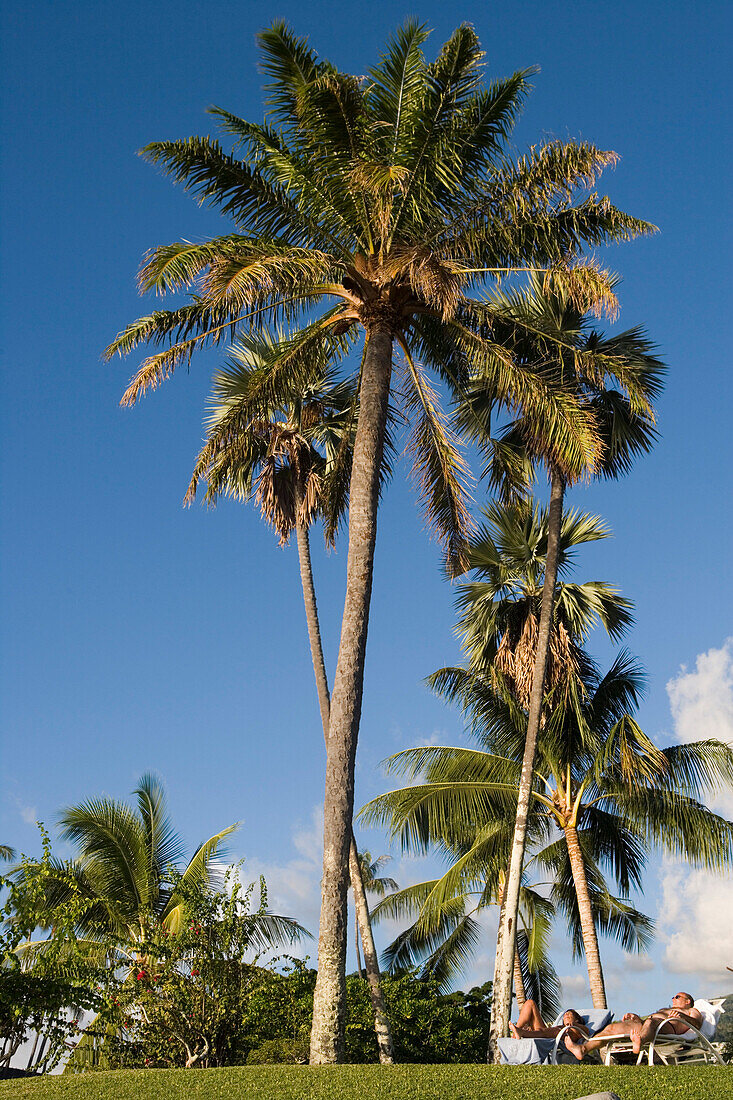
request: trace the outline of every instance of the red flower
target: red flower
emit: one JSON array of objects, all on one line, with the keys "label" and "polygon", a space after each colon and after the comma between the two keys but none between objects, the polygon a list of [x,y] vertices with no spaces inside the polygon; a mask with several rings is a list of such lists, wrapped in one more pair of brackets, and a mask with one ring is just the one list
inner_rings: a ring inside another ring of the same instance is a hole
[{"label": "red flower", "polygon": [[136,973],[136,980],[139,981],[143,980],[146,976],[146,972],[143,970]]},{"label": "red flower", "polygon": [[191,971],[191,975],[194,976],[198,976],[200,972],[198,969],[192,969]]}]

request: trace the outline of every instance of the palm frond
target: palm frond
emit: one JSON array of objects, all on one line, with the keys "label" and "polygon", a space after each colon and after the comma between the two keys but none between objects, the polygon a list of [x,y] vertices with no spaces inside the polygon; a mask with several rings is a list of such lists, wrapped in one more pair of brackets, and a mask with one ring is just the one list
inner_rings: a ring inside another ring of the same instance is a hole
[{"label": "palm frond", "polygon": [[469,488],[470,470],[458,447],[458,440],[448,426],[441,410],[437,393],[420,367],[412,358],[407,347],[403,345],[407,369],[402,396],[408,416],[413,418],[412,434],[408,447],[413,459],[413,470],[428,523],[435,532],[445,549],[446,567],[453,576],[464,572],[466,564],[464,548],[473,526],[469,504],[472,499]]}]

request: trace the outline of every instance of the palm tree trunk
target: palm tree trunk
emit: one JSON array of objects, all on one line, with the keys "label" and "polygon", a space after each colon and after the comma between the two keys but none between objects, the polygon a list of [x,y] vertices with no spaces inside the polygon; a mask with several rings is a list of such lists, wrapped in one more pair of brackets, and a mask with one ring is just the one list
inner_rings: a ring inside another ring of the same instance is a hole
[{"label": "palm tree trunk", "polygon": [[345,962],[349,847],[351,842],[354,790],[354,768],[363,690],[363,678],[376,536],[380,472],[383,454],[392,361],[392,333],[385,323],[376,322],[367,334],[360,390],[360,405],[350,482],[349,533],[346,592],[340,643],[330,714],[324,805],[324,849],[318,959],[310,1055],[312,1065],[342,1061],[345,1012]]},{"label": "palm tree trunk", "polygon": [[526,1000],[526,996],[520,958],[518,953],[515,948],[514,961],[514,987],[517,1003],[518,1011],[523,1006]]},{"label": "palm tree trunk", "polygon": [[[324,735],[327,742],[329,725],[330,697],[321,636],[307,527],[298,519],[295,525],[301,581],[311,653]],[[296,515],[300,512],[303,494],[299,486],[296,486]]]},{"label": "palm tree trunk", "polygon": [[501,910],[494,977],[488,1061],[498,1061],[498,1039],[507,1034],[511,1005],[513,968],[519,899],[536,750],[544,697],[544,686],[549,649],[557,571],[564,488],[563,478],[552,470],[548,525],[548,540],[538,637],[529,706],[527,731],[518,796],[516,819],[504,903]]},{"label": "palm tree trunk", "polygon": [[[391,1031],[381,984],[378,958],[374,942],[367,898],[360,872],[360,868],[355,840],[352,835],[349,854],[349,868],[351,874],[357,920],[357,960],[358,958],[358,933],[360,932],[374,1020],[374,1024],[381,1064],[393,1064],[394,1060]],[[355,866],[359,873],[354,877]]]},{"label": "palm tree trunk", "polygon": [[355,914],[354,934],[355,938],[354,939],[356,963],[356,967],[357,973],[360,979],[364,979],[364,974],[361,963],[361,958],[359,944],[359,923],[358,914]]},{"label": "palm tree trunk", "polygon": [[[363,977],[359,955],[359,933],[364,947],[364,958],[381,1064],[393,1064],[391,1031],[382,989],[380,968],[374,944],[368,907],[355,840],[352,829],[349,847],[349,874],[355,901],[356,923],[355,948],[359,975]],[[325,740],[327,744],[329,733],[330,699],[314,585],[308,528],[298,520],[296,531],[300,570],[309,639]],[[296,510],[300,509],[302,498],[300,487],[296,485]]]},{"label": "palm tree trunk", "polygon": [[587,879],[586,867],[576,827],[568,825],[564,829],[565,836],[578,904],[582,935],[592,998],[594,1008],[607,1008],[605,986],[596,931]]}]

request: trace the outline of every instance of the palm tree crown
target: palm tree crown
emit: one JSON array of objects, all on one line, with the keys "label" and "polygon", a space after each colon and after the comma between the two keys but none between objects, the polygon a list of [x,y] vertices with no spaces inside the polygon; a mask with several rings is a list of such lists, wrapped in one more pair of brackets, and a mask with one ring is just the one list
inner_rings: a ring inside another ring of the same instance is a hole
[{"label": "palm tree crown", "polygon": [[262,514],[285,544],[296,526],[308,527],[318,514],[323,518],[327,539],[331,544],[348,502],[348,486],[357,408],[353,385],[337,381],[330,367],[315,356],[309,374],[296,385],[284,378],[278,390],[276,402],[261,406],[258,415],[244,421],[240,410],[250,408],[249,399],[266,374],[283,338],[263,332],[249,334],[230,348],[227,366],[215,375],[212,388],[211,411],[207,420],[207,439],[197,461],[185,500],[193,501],[202,477],[207,480],[206,500],[213,504],[222,493],[244,501],[255,497]]},{"label": "palm tree crown", "polygon": [[[94,902],[83,916],[83,932],[93,938],[110,939],[129,944],[144,942],[151,922],[176,932],[181,919],[182,901],[172,884],[183,854],[183,844],[168,815],[163,787],[158,779],[149,774],[143,776],[134,792],[136,808],[109,798],[93,798],[63,811],[60,817],[62,837],[77,844],[78,856],[70,865],[59,864],[59,879],[54,889],[59,901],[65,892],[65,874],[71,870],[82,896]],[[237,828],[235,823],[201,844],[182,872],[179,880],[187,886],[210,884],[215,873],[214,860],[221,851],[221,842]]]},{"label": "palm tree crown", "polygon": [[[269,320],[304,318],[307,323],[288,339],[242,410],[246,416],[259,401],[271,399],[281,376],[308,373],[314,353],[343,357],[361,331],[385,325],[406,355],[400,390],[405,407],[417,418],[415,433],[426,508],[455,560],[455,535],[466,523],[464,471],[419,360],[437,370],[452,386],[466,380],[468,364],[476,365],[497,400],[547,411],[549,384],[514,369],[513,361],[489,335],[494,306],[469,294],[498,268],[556,263],[587,243],[626,239],[654,228],[619,211],[590,189],[597,174],[617,158],[587,143],[553,142],[537,148],[511,166],[503,150],[529,88],[526,71],[484,87],[483,56],[474,31],[465,24],[452,35],[433,64],[423,58],[426,29],[408,20],[365,79],[340,73],[280,22],[260,35],[270,114],[268,125],[251,124],[218,107],[211,110],[235,145],[231,155],[210,137],[153,143],[143,153],[194,194],[220,208],[242,231],[198,244],[183,242],[152,249],[140,274],[141,289],[165,293],[196,286],[192,303],[171,311],[157,311],[132,323],[107,349],[125,354],[146,342],[171,344],[145,361],[122,399],[127,405],[166,378],[200,346]],[[597,301],[605,286],[588,266],[563,286],[582,301]],[[556,432],[575,441],[576,431],[563,414],[564,395],[557,391]],[[333,303],[314,320],[312,310],[325,300]]]}]

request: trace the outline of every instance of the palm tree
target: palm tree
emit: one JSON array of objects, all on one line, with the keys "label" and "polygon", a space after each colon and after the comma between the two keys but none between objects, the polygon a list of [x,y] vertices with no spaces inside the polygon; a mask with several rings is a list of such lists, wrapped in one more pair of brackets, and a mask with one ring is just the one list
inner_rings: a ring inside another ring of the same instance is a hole
[{"label": "palm tree", "polygon": [[[342,73],[279,22],[260,35],[270,125],[252,124],[216,107],[214,112],[236,144],[233,155],[208,138],[152,143],[144,154],[192,192],[231,217],[237,231],[197,245],[184,241],[152,250],[140,274],[141,289],[165,292],[196,287],[189,303],[173,310],[159,310],[130,324],[106,352],[125,354],[144,343],[169,345],[144,361],[122,399],[128,405],[167,378],[199,348],[259,323],[302,320],[302,328],[285,342],[245,416],[285,377],[307,373],[315,349],[327,348],[340,358],[363,336],[358,386],[359,410],[351,475],[346,597],[330,713],[324,818],[324,856],[319,957],[311,1051],[312,1062],[340,1061],[343,1035],[347,869],[353,805],[353,773],[360,713],[379,490],[395,345],[406,359],[401,386],[414,426],[413,436],[428,517],[442,536],[451,569],[459,569],[468,516],[464,467],[421,362],[457,388],[477,369],[499,403],[540,412],[567,446],[593,451],[586,417],[567,415],[577,407],[562,386],[523,369],[490,337],[491,305],[471,294],[499,269],[557,264],[584,246],[631,238],[654,228],[617,210],[591,189],[595,177],[617,157],[588,143],[550,142],[509,164],[505,145],[528,89],[526,72],[485,87],[482,83],[482,51],[471,27],[458,27],[432,64],[423,57],[426,29],[409,20],[392,40],[366,79]],[[608,284],[587,266],[564,280],[579,301],[608,299]]]},{"label": "palm tree", "polygon": [[[295,529],[306,620],[324,736],[328,744],[330,696],[321,636],[311,558],[309,528],[317,514],[323,519],[327,540],[332,544],[347,501],[357,403],[352,385],[336,382],[328,363],[314,357],[310,376],[291,387],[284,378],[275,402],[260,408],[256,417],[243,421],[239,411],[259,384],[277,350],[277,341],[267,333],[251,334],[231,349],[228,368],[215,376],[213,390],[215,404],[208,422],[207,441],[199,456],[186,499],[193,501],[201,478],[207,481],[206,499],[213,504],[223,493],[248,502],[255,495],[263,517],[273,526],[284,545]],[[354,894],[357,926],[360,926],[381,1064],[393,1064],[391,1033],[356,845],[352,830],[349,852],[349,873]]]},{"label": "palm tree", "polygon": [[[548,537],[548,511],[523,500],[504,505],[495,504],[484,510],[485,521],[467,545],[467,561],[475,579],[460,586],[457,603],[461,613],[457,627],[470,667],[440,669],[429,681],[436,690],[452,699],[458,699],[471,716],[478,732],[491,725],[496,693],[507,693],[522,706],[518,720],[526,713],[542,594]],[[478,909],[503,900],[511,841],[508,821],[514,814],[516,776],[511,771],[508,802],[506,788],[494,808],[481,804],[481,829],[466,830],[460,821],[452,844],[446,849],[447,807],[433,820],[419,801],[421,789],[410,788],[375,800],[366,810],[367,820],[388,820],[408,847],[439,843],[452,864],[444,877],[432,884],[421,884],[392,897],[379,911],[420,912],[397,957],[404,963],[407,950],[422,949],[423,939],[439,952],[434,963],[446,968],[452,951],[460,963],[463,951],[471,948],[474,931],[462,903],[478,889]],[[560,701],[572,691],[575,678],[593,667],[580,646],[595,623],[600,622],[612,638],[618,638],[632,622],[632,604],[613,587],[599,580],[575,584],[565,578],[579,546],[608,536],[609,531],[596,517],[569,511],[562,518],[557,565],[561,577],[555,605],[547,685],[549,697]],[[514,969],[521,1001],[523,966],[516,957],[523,956],[542,902],[525,886],[525,913],[520,912],[522,951],[515,952]],[[543,963],[541,948],[549,914],[544,913],[536,929],[533,969]],[[545,816],[535,814],[530,833],[534,850],[546,837]],[[391,758],[390,767],[412,773],[412,754]],[[423,816],[412,816],[419,804]]]},{"label": "palm tree", "polygon": [[[390,856],[382,855],[373,859],[371,854],[367,849],[358,853],[358,864],[361,876],[362,890],[365,901],[369,893],[382,898],[389,891],[394,891],[398,889],[398,883],[392,878],[388,876],[380,876],[379,872],[390,860]],[[361,978],[365,975],[362,970],[359,948],[360,933],[364,943],[362,928],[367,924],[371,930],[371,921],[367,903],[366,919],[360,918],[359,908],[356,901],[356,891],[354,891],[355,901],[355,949],[357,972]],[[353,890],[353,879],[351,884]]]},{"label": "palm tree", "polygon": [[0,859],[8,861],[15,859],[16,854],[14,849],[10,846],[6,845],[0,845]]},{"label": "palm tree", "polygon": [[[682,857],[695,866],[723,870],[733,863],[733,824],[711,812],[700,800],[713,790],[733,784],[733,749],[713,739],[659,750],[633,719],[644,679],[638,665],[623,652],[604,677],[589,665],[582,675],[582,690],[570,693],[546,711],[538,748],[537,776],[532,794],[535,812],[562,832],[562,840],[535,847],[532,862],[550,873],[553,902],[566,913],[575,955],[585,954],[594,1006],[606,1008],[597,932],[614,935],[626,950],[645,948],[652,926],[628,901],[629,890],[640,885],[647,853],[651,846]],[[509,690],[497,691],[496,681],[477,673],[455,693],[472,718],[473,731],[488,751],[431,747],[410,750],[391,759],[392,769],[423,778],[421,785],[381,797],[396,809],[395,828],[415,827],[407,813],[430,820],[433,838],[457,829],[474,830],[487,819],[483,806],[511,791],[514,799],[524,739],[525,718]],[[604,873],[613,874],[622,897],[613,897],[605,883]],[[440,819],[451,814],[452,825]]]},{"label": "palm tree", "polygon": [[[422,977],[434,978],[446,991],[479,944],[481,930],[477,917],[490,906],[501,903],[511,840],[511,802],[515,789],[494,789],[473,806],[471,826],[451,810],[454,790],[421,774],[422,762],[413,761],[410,749],[387,760],[388,771],[420,778],[421,782],[375,798],[359,814],[370,824],[387,824],[391,835],[400,839],[404,850],[422,854],[435,849],[447,859],[450,866],[440,878],[417,883],[390,894],[374,909],[373,920],[389,919],[412,922],[385,951],[383,957],[392,971],[420,966]],[[553,1016],[558,1010],[559,981],[548,956],[549,939],[555,906],[526,883],[521,895],[520,919],[523,925],[518,939],[515,969],[518,1002],[523,1003],[526,991]],[[535,812],[529,827],[537,841],[547,833],[546,817]]]},{"label": "palm tree", "polygon": [[[132,960],[143,953],[151,929],[161,926],[175,933],[180,925],[183,903],[179,891],[172,886],[183,851],[183,845],[168,816],[164,790],[158,778],[148,774],[143,776],[133,794],[136,801],[136,809],[123,802],[103,797],[93,798],[65,810],[60,814],[61,836],[77,846],[78,856],[69,863],[53,861],[59,877],[50,880],[49,907],[65,900],[70,894],[69,875],[73,878],[80,896],[90,903],[80,916],[79,931],[91,941],[99,941]],[[209,884],[216,873],[214,861],[221,852],[221,842],[237,828],[236,823],[212,836],[199,847],[179,877],[183,888]],[[278,925],[285,933],[290,926],[286,918],[274,918]]]},{"label": "palm tree", "polygon": [[317,516],[323,519],[328,544],[332,544],[347,505],[357,403],[353,386],[335,379],[330,363],[314,355],[309,374],[291,384],[286,377],[270,401],[260,403],[256,415],[252,415],[251,395],[257,392],[279,351],[279,339],[262,331],[245,337],[230,349],[228,366],[213,379],[212,408],[207,424],[207,440],[197,460],[185,500],[192,503],[202,479],[207,481],[205,500],[213,505],[223,494],[248,503],[254,496],[264,519],[274,528],[284,546],[295,530],[307,626],[324,734],[328,735],[329,688],[322,647],[310,548],[309,528]]},{"label": "palm tree", "polygon": [[[527,692],[527,728],[511,858],[498,935],[489,1055],[495,1056],[497,1038],[507,1032],[510,1007],[515,933],[534,761],[542,714],[553,630],[553,615],[565,487],[588,475],[614,478],[629,470],[635,456],[649,450],[655,440],[653,401],[660,391],[664,369],[642,331],[637,328],[606,339],[592,327],[590,312],[580,309],[558,278],[530,273],[527,287],[508,293],[492,292],[496,332],[522,363],[535,364],[544,376],[553,370],[576,399],[596,433],[599,449],[589,456],[578,450],[560,455],[545,418],[539,418],[527,407],[494,438],[483,429],[495,400],[479,379],[464,401],[463,420],[488,456],[487,472],[494,487],[508,497],[525,492],[534,479],[537,465],[544,465],[551,479],[542,599],[535,637],[525,639],[522,690]],[[511,646],[504,647],[511,661]],[[531,678],[526,658],[531,658]]]}]

